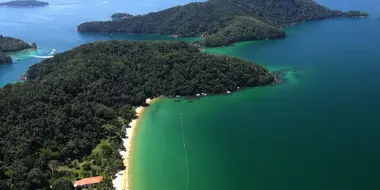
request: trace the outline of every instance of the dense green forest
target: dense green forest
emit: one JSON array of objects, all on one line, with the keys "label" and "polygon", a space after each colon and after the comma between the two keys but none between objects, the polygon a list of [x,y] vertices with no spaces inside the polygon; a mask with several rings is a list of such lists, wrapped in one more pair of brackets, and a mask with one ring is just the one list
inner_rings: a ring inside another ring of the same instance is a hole
[{"label": "dense green forest", "polygon": [[[78,31],[83,32],[124,32],[137,34],[152,33],[164,35],[177,35],[181,37],[211,36],[212,41],[218,41],[209,44],[213,44],[228,45],[224,42],[232,42],[259,39],[267,39],[263,36],[275,36],[280,38],[284,35],[273,35],[274,27],[281,31],[281,28],[290,24],[307,21],[324,19],[334,17],[342,17],[351,15],[338,11],[334,11],[318,4],[311,0],[210,0],[205,2],[192,3],[182,6],[177,6],[161,11],[132,17],[121,20],[102,22],[96,21],[83,23],[78,26]],[[255,21],[251,21],[255,28],[240,23],[249,22],[249,19],[235,19],[240,16],[250,17]],[[234,33],[230,39],[222,36],[226,32]],[[257,31],[269,32],[269,34],[259,34]],[[239,23],[231,24],[231,20]],[[278,31],[277,34],[282,33]]]},{"label": "dense green forest", "polygon": [[49,4],[48,2],[44,2],[35,0],[15,0],[13,1],[6,2],[2,2],[1,1],[0,6],[4,6],[19,7],[33,7],[48,6]]},{"label": "dense green forest", "polygon": [[27,73],[28,80],[23,83],[9,84],[0,89],[0,189],[49,189],[49,185],[54,184],[57,188],[65,185],[68,181],[91,176],[100,175],[104,176],[104,183],[97,189],[111,189],[112,185],[111,180],[118,170],[123,168],[122,160],[118,152],[122,147],[122,138],[127,125],[135,115],[135,108],[144,103],[146,99],[159,96],[192,95],[203,92],[213,94],[236,90],[239,87],[250,87],[271,84],[275,77],[266,69],[252,62],[230,57],[203,53],[195,46],[182,42],[146,42],[106,41],[86,44],[67,52],[55,56],[31,67]]},{"label": "dense green forest", "polygon": [[19,51],[27,49],[32,48],[32,45],[31,45],[27,43],[22,40],[10,37],[7,37],[0,35],[0,52],[6,53],[10,53]]},{"label": "dense green forest", "polygon": [[208,47],[226,46],[240,41],[259,40],[264,40],[280,38],[286,36],[286,33],[280,29],[266,24],[261,21],[256,19],[252,17],[236,17],[228,23],[226,27],[222,29],[214,35],[208,36],[205,39],[204,45]]}]

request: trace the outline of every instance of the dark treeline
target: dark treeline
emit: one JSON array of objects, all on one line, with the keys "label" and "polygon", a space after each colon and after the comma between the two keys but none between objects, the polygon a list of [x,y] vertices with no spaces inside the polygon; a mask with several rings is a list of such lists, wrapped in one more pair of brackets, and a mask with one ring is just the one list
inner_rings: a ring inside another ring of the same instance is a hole
[{"label": "dark treeline", "polygon": [[122,139],[127,124],[135,115],[134,109],[143,103],[145,99],[159,96],[192,95],[203,92],[211,94],[233,91],[239,87],[257,86],[271,83],[274,78],[266,69],[254,63],[236,58],[201,53],[197,47],[181,42],[142,42],[110,41],[86,44],[32,66],[27,73],[28,82],[7,85],[0,89],[0,189],[49,189],[49,184],[60,188],[70,181],[89,176],[102,175],[105,179],[103,185],[97,189],[111,189],[112,185],[111,180],[118,170],[123,168],[122,160],[118,152],[122,147]]},{"label": "dark treeline", "polygon": [[[210,0],[206,2],[191,3],[183,6],[178,6],[161,11],[132,17],[116,21],[99,22],[97,21],[80,24],[77,29],[81,32],[123,32],[139,34],[150,33],[157,33],[163,35],[177,35],[181,37],[189,37],[215,35],[212,39],[216,41],[225,42],[226,40],[231,42],[258,39],[262,39],[263,36],[273,36],[273,30],[268,30],[268,28],[276,27],[279,28],[294,23],[315,20],[319,20],[334,17],[338,17],[349,16],[344,13],[339,11],[334,11],[318,4],[311,0]],[[255,29],[239,24],[231,24],[231,20],[242,23],[242,19],[236,19],[237,16],[252,17],[258,21],[254,21]],[[227,31],[230,31],[240,37],[236,37],[229,39],[214,39],[224,37],[219,34]],[[271,33],[256,36],[257,32],[252,32],[253,30],[258,31],[262,31]],[[274,35],[278,37],[283,37],[283,35]],[[263,24],[256,24],[259,22]]]}]

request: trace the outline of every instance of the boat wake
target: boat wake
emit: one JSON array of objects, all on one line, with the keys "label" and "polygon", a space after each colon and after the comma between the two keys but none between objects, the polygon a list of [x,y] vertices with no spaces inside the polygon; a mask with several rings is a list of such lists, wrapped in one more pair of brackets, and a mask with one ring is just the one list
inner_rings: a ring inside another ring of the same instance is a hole
[{"label": "boat wake", "polygon": [[42,56],[34,55],[30,55],[30,57],[38,58],[39,59],[43,59],[52,58],[55,56]]},{"label": "boat wake", "polygon": [[56,49],[52,49],[50,52],[45,55],[30,55],[28,56],[40,59],[44,59],[53,58],[55,53],[56,53]]}]

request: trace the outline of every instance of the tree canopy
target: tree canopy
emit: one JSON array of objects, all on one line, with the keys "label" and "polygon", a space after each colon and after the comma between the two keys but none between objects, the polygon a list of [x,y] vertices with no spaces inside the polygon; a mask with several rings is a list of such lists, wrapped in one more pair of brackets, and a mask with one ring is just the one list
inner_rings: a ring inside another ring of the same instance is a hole
[{"label": "tree canopy", "polygon": [[213,94],[236,90],[238,88],[270,84],[274,79],[273,75],[266,69],[254,63],[236,58],[202,53],[197,47],[181,42],[147,42],[106,41],[86,44],[32,66],[27,73],[28,80],[23,83],[9,84],[0,90],[0,189],[49,189],[49,185],[53,184],[55,189],[68,184],[63,179],[77,180],[81,178],[99,175],[103,176],[105,182],[97,189],[108,189],[112,187],[112,178],[119,170],[123,169],[123,163],[118,151],[122,148],[122,140],[127,123],[134,118],[136,106],[142,105],[145,99],[159,96],[192,95],[203,92]]},{"label": "tree canopy", "polygon": [[[227,45],[231,43],[241,41],[266,39],[266,35],[275,38],[279,38],[284,37],[281,27],[286,26],[293,23],[337,17],[349,16],[342,12],[338,11],[334,11],[318,4],[311,0],[210,0],[205,2],[192,3],[182,6],[177,6],[161,11],[132,17],[120,20],[103,22],[95,21],[80,24],[77,29],[81,32],[124,32],[137,34],[152,33],[164,35],[176,35],[180,37],[211,36],[212,41],[218,41],[218,43],[206,43],[206,45],[211,44]],[[228,35],[229,38],[222,36],[225,32],[230,32],[234,35]],[[243,24],[247,22],[255,26],[247,26]],[[243,17],[252,19],[241,19]],[[275,31],[274,27],[278,28]]]},{"label": "tree canopy", "polygon": [[263,40],[274,39],[284,37],[286,36],[286,33],[280,29],[266,24],[261,21],[256,19],[252,17],[236,17],[229,22],[226,27],[222,29],[215,34],[207,37],[205,39],[204,45],[208,47],[226,46],[240,41]]},{"label": "tree canopy", "polygon": [[19,51],[27,49],[32,48],[32,46],[24,41],[22,40],[10,37],[7,37],[0,35],[0,52],[6,53],[10,53]]}]

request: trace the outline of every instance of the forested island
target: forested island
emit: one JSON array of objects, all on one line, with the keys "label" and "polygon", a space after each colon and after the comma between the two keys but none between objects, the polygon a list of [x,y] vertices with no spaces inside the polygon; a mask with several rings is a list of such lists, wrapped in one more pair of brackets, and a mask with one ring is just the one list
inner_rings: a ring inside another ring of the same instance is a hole
[{"label": "forested island", "polygon": [[105,41],[86,44],[31,66],[27,73],[28,80],[23,83],[9,84],[0,89],[0,189],[49,189],[50,185],[56,186],[57,183],[64,183],[85,177],[100,175],[104,177],[104,181],[98,189],[111,189],[112,184],[111,180],[117,171],[124,168],[122,159],[118,151],[122,148],[122,140],[126,126],[135,116],[135,108],[143,104],[147,98],[162,96],[193,96],[198,93],[218,94],[236,90],[237,88],[250,87],[271,84],[275,77],[266,69],[254,63],[236,58],[218,55],[213,55],[200,52],[198,47],[182,42],[147,42]]},{"label": "forested island", "polygon": [[14,1],[4,2],[0,3],[0,6],[18,7],[35,7],[48,6],[49,4],[48,2],[44,2],[35,0],[16,0]]},{"label": "forested island", "polygon": [[369,16],[369,14],[364,12],[356,11],[351,11],[353,10],[346,12],[345,15],[346,17],[355,18],[364,18]]},{"label": "forested island", "polygon": [[282,27],[301,22],[337,17],[357,17],[357,12],[350,11],[346,13],[339,11],[331,10],[310,0],[211,0],[204,2],[191,3],[183,6],[177,6],[162,11],[130,17],[120,20],[102,22],[98,21],[89,22],[80,24],[77,28],[79,32],[105,32],[109,33],[124,32],[134,34],[145,34],[150,33],[164,35],[172,35],[180,37],[206,37],[203,43],[206,46],[220,46],[229,45],[236,42],[251,40],[257,40],[283,38],[286,34]]},{"label": "forested island", "polygon": [[26,42],[22,40],[10,37],[7,37],[0,35],[0,64],[12,63],[13,62],[10,56],[6,54],[11,53],[12,53],[20,51],[27,49],[37,49],[37,45],[35,43],[29,44]]}]

